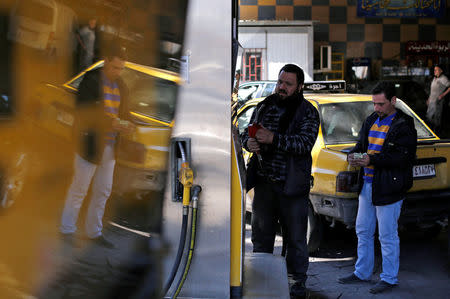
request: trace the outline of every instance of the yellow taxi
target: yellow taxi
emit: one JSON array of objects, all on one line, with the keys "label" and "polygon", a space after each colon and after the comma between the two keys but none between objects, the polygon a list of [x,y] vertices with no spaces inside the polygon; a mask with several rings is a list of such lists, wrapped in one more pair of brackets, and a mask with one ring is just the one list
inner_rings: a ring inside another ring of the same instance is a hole
[{"label": "yellow taxi", "polygon": [[[312,151],[312,186],[310,192],[310,200],[311,206],[309,218],[308,238],[310,251],[317,249],[320,243],[322,231],[322,224],[324,219],[333,223],[337,221],[344,223],[348,228],[353,227],[356,219],[358,202],[357,198],[358,178],[357,169],[349,166],[346,160],[347,153],[355,144],[358,138],[359,131],[366,117],[373,112],[373,106],[370,95],[338,93],[307,93],[315,83],[305,83],[305,98],[313,104],[319,112],[321,123],[317,140]],[[450,169],[447,162],[450,157],[450,143],[440,138],[399,98],[396,107],[413,117],[418,136],[417,157],[415,161],[413,171],[414,183],[404,203],[400,222],[406,225],[411,223],[419,224],[424,228],[432,228],[436,231],[436,221],[445,219],[450,195]],[[248,125],[250,118],[256,105],[265,98],[257,98],[249,101],[239,108],[234,123],[238,128],[241,134]],[[247,161],[250,153],[244,151],[244,155]],[[251,202],[251,194],[248,198],[247,202]],[[247,210],[251,209],[248,204]]]},{"label": "yellow taxi", "polygon": [[[130,62],[126,62],[121,76],[129,90],[130,112],[130,120],[136,125],[136,130],[130,135],[121,136],[117,149],[117,159],[113,191],[118,194],[147,192],[152,190],[160,191],[164,187],[167,165],[168,147],[175,109],[177,88],[181,79],[176,73]],[[59,137],[61,150],[72,151],[77,144],[73,137],[73,126],[75,121],[76,97],[78,87],[86,72],[102,67],[104,61],[99,61],[70,80],[60,85],[46,84],[40,87],[35,96],[33,111],[36,125],[49,135]]]}]

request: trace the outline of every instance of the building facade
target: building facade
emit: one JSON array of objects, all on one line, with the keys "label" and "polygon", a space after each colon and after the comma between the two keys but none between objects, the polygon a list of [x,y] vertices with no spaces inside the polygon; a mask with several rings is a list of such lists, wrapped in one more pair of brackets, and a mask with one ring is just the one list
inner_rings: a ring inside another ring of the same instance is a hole
[{"label": "building facade", "polygon": [[[406,68],[416,68],[416,72],[421,73],[420,68],[422,68],[422,75],[430,75],[426,68],[431,68],[434,63],[449,64],[450,51],[433,55],[421,55],[415,52],[413,56],[407,56],[407,42],[423,42],[431,44],[435,41],[446,42],[450,41],[450,0],[441,0],[448,3],[442,3],[441,15],[428,17],[403,17],[399,15],[392,17],[358,17],[357,8],[362,3],[357,0],[240,0],[240,20],[289,20],[312,21],[314,28],[314,69],[320,69],[320,46],[331,46],[332,53],[341,55],[335,59],[342,59],[344,63],[338,67],[348,65],[349,61],[362,58],[369,60],[372,67],[371,72],[372,79],[379,79],[388,74],[389,70],[393,71],[392,75],[402,75]],[[344,77],[348,78],[348,66]],[[320,71],[315,72],[320,76]],[[368,2],[370,0],[358,0]],[[403,71],[397,70],[402,67]]]}]

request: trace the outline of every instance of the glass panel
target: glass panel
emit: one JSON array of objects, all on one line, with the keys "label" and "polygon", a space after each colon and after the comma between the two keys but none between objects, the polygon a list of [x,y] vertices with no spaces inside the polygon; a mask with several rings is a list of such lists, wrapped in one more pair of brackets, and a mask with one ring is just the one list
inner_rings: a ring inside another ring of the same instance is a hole
[{"label": "glass panel", "polygon": [[[373,104],[370,100],[366,102],[338,103],[334,104],[326,104],[320,105],[321,122],[325,143],[329,144],[352,143],[357,141],[359,137],[359,132],[365,119],[373,112]],[[412,117],[413,117],[418,136],[418,138],[431,138],[433,135],[402,101],[398,100],[396,107]]]},{"label": "glass panel", "polygon": [[0,176],[0,233],[4,246],[0,246],[0,298],[111,298],[134,298],[142,289],[151,290],[146,297],[156,297],[161,288],[161,258],[162,209],[168,171],[170,142],[181,69],[187,69],[182,55],[188,0],[76,0],[0,0]]}]

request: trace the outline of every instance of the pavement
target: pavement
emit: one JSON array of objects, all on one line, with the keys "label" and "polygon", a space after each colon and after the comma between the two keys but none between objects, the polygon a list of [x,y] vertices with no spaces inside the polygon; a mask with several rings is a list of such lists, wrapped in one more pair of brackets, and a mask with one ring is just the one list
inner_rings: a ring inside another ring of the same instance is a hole
[{"label": "pavement", "polygon": [[145,277],[149,269],[154,269],[152,260],[148,255],[148,236],[143,232],[136,232],[120,226],[108,224],[104,231],[103,236],[115,245],[115,248],[110,249],[96,244],[80,235],[76,236],[74,243],[61,240],[60,245],[54,248],[53,256],[58,269],[50,279],[50,283],[36,294],[37,298],[129,298],[134,294]]},{"label": "pavement", "polygon": [[[345,285],[338,283],[337,279],[353,272],[356,259],[356,238],[353,230],[348,230],[342,227],[328,229],[324,237],[324,243],[318,251],[310,254],[307,285],[306,286],[309,291],[307,298],[320,299],[389,298],[395,299],[416,298],[450,298],[448,242],[448,228],[444,229],[436,238],[430,239],[417,232],[400,232],[401,246],[401,257],[399,273],[399,285],[386,293],[376,294],[369,293],[369,289],[378,281],[381,270],[381,258],[378,247],[376,248],[375,267],[371,282]],[[246,231],[246,251],[251,250],[251,227],[247,224]],[[281,254],[282,240],[278,235],[275,244],[275,255]]]}]

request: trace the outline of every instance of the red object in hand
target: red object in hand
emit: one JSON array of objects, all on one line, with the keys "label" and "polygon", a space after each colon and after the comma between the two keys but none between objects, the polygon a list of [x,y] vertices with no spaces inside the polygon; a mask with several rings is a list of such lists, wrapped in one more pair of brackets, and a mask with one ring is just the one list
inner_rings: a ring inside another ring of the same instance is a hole
[{"label": "red object in hand", "polygon": [[257,132],[261,127],[261,125],[256,123],[255,123],[248,125],[248,133],[249,137],[254,138],[255,138]]}]

